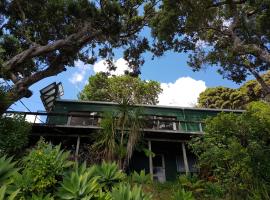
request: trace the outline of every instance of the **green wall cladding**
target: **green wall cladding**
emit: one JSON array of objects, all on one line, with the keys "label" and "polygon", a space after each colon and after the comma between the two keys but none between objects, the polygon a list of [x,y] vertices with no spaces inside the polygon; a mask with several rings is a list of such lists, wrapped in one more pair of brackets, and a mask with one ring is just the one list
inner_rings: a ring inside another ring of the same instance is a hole
[{"label": "green wall cladding", "polygon": [[[207,117],[211,117],[215,116],[223,110],[198,109],[186,108],[177,107],[157,106],[151,106],[143,105],[142,110],[145,115],[150,115],[165,116],[176,117],[176,119],[181,121],[180,124],[179,130],[185,132],[196,132],[200,131],[200,126],[204,127],[203,123],[200,125],[199,122],[203,122]],[[76,111],[87,112],[85,111],[98,112],[109,112],[117,110],[120,107],[116,104],[105,102],[90,102],[78,101],[60,100],[55,101],[55,106],[53,112],[60,113],[67,113]],[[56,117],[50,117],[49,122],[56,124],[66,124],[68,117],[58,116]],[[241,111],[234,111],[226,110],[223,112],[243,112]]]}]

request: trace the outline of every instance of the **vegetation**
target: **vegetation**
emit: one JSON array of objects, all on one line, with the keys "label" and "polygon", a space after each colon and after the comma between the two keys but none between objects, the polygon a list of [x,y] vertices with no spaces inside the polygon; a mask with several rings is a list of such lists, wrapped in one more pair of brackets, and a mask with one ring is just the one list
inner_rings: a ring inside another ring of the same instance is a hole
[{"label": "vegetation", "polygon": [[206,134],[200,138],[194,138],[191,146],[199,159],[198,164],[202,172],[202,176],[206,179],[211,179],[223,186],[226,192],[226,197],[234,199],[247,199],[256,196],[260,199],[267,199],[270,193],[269,160],[270,153],[269,148],[270,120],[270,105],[262,102],[254,102],[249,105],[247,111],[242,114],[226,114],[222,113],[206,122]]},{"label": "vegetation", "polygon": [[0,155],[7,154],[14,155],[20,151],[27,145],[28,141],[28,137],[31,130],[31,125],[22,118],[22,116],[14,115],[13,116],[7,117],[0,117]]},{"label": "vegetation", "polygon": [[153,9],[156,4],[156,1],[98,1],[76,0],[30,0],[26,2],[22,0],[11,1],[7,0],[3,0],[0,4],[1,19],[0,20],[0,78],[12,82],[11,86],[5,93],[5,102],[1,101],[0,108],[0,113],[2,113],[13,103],[23,97],[29,97],[33,94],[29,89],[30,86],[47,77],[56,75],[64,71],[69,67],[73,67],[76,60],[80,60],[86,63],[94,63],[98,57],[106,59],[113,69],[112,63],[115,48],[122,47],[125,49],[123,57],[128,61],[136,73],[138,66],[142,63],[140,54],[144,52],[147,48],[147,40],[143,37],[138,37],[139,32],[145,25],[153,13]]},{"label": "vegetation", "polygon": [[117,162],[118,166],[123,170],[126,168],[136,146],[140,140],[142,135],[141,129],[143,126],[142,112],[140,108],[134,107],[127,105],[119,105],[119,109],[117,111],[110,113],[106,113],[103,117],[101,124],[102,130],[94,137],[94,141],[90,148],[92,152],[95,152],[98,162],[104,159],[104,160],[112,162],[113,161]]},{"label": "vegetation", "polygon": [[[257,101],[263,99],[263,93],[261,85],[255,80],[251,80],[249,81],[248,81],[239,88],[238,89],[234,89],[223,87],[208,88],[203,92],[200,95],[198,99],[198,107],[205,108],[210,108],[233,109],[245,109],[249,102]],[[262,77],[267,85],[270,85],[270,72],[269,70],[266,74],[262,75]]]},{"label": "vegetation", "polygon": [[154,38],[156,38],[154,46],[152,50],[157,56],[161,56],[166,50],[172,50],[176,52],[185,53],[190,52],[189,59],[189,65],[195,70],[199,70],[207,66],[211,66],[218,67],[218,71],[223,77],[234,81],[240,83],[245,80],[248,75],[252,74],[260,84],[264,95],[270,94],[270,88],[261,77],[260,73],[269,70],[270,59],[269,46],[269,16],[270,2],[267,0],[251,1],[231,0],[218,1],[204,0],[177,1],[163,0],[156,14],[152,19],[150,24]]},{"label": "vegetation", "polygon": [[159,83],[155,81],[143,81],[138,77],[134,77],[129,75],[115,76],[109,77],[108,74],[102,73],[98,73],[95,75],[90,77],[88,84],[84,87],[83,91],[79,94],[79,98],[82,100],[105,101],[114,102],[121,104],[126,104],[130,105],[137,104],[154,104],[154,105],[158,103],[158,96],[162,90]]}]

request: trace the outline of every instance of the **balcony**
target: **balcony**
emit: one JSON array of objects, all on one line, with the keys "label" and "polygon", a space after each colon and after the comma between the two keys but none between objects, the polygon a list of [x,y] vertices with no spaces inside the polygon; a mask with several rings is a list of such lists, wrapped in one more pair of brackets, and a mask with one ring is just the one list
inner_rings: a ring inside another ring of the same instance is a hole
[{"label": "balcony", "polygon": [[[22,116],[28,122],[32,123],[33,127],[50,127],[78,129],[101,129],[100,124],[102,119],[102,115],[97,112],[81,112],[59,113],[35,112],[24,112],[8,111],[2,116],[7,117],[12,117],[16,115]],[[177,120],[176,117],[162,116],[150,116],[144,115],[144,126],[143,131],[147,132],[174,133],[202,134],[203,134],[203,130],[204,122],[200,121]]]}]

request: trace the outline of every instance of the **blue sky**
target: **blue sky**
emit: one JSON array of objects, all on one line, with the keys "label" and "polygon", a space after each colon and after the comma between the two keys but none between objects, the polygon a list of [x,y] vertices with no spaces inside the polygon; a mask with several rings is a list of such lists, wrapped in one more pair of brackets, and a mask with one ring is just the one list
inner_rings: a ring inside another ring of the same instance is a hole
[{"label": "blue sky", "polygon": [[[204,70],[197,72],[193,72],[187,64],[188,54],[182,54],[170,52],[167,52],[164,56],[151,60],[151,55],[148,53],[144,54],[145,63],[141,68],[141,78],[145,80],[155,80],[162,83],[162,86],[166,92],[160,97],[163,105],[194,106],[199,93],[207,87],[223,86],[236,88],[238,85],[228,80],[221,78],[223,77],[216,72],[217,67],[208,67]],[[56,76],[45,79],[30,87],[34,94],[30,99],[24,98],[22,100],[27,107],[32,111],[42,111],[44,108],[41,102],[40,97],[39,90],[44,87],[53,82],[62,82],[64,89],[64,94],[63,99],[77,99],[77,95],[84,86],[89,76],[93,75],[98,71],[103,70],[107,67],[102,65],[103,61],[93,66],[89,65],[85,66],[80,62],[77,62],[75,67],[70,68],[66,71]],[[125,68],[119,51],[115,58],[119,65],[119,69],[117,73],[121,73],[121,69]],[[20,102],[16,102],[10,109],[17,110],[26,111],[26,109]]]}]

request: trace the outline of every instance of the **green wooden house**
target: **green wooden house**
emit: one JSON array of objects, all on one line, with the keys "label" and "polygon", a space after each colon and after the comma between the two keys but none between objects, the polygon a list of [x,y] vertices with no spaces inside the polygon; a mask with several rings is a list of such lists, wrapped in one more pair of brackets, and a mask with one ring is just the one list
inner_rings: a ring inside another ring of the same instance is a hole
[{"label": "green wooden house", "polygon": [[[144,135],[143,139],[146,144],[148,149],[153,152],[155,156],[146,156],[144,152],[135,152],[132,158],[129,166],[129,170],[134,170],[139,171],[143,169],[147,172],[153,175],[153,178],[161,182],[168,180],[172,180],[176,178],[178,174],[185,173],[194,173],[198,171],[195,166],[196,162],[196,158],[190,151],[186,143],[193,137],[203,135],[204,127],[204,120],[208,117],[216,116],[219,112],[242,112],[244,111],[228,110],[207,109],[187,108],[170,106],[150,105],[138,105],[136,106],[142,108],[144,117],[147,121],[143,130]],[[51,125],[51,128],[58,128],[58,134],[57,131],[46,132],[46,128],[40,135],[61,135],[67,137],[77,137],[77,149],[80,142],[83,142],[86,137],[91,137],[91,134],[97,134],[100,128],[99,124],[101,119],[102,113],[107,112],[111,112],[116,110],[120,107],[116,103],[106,102],[85,101],[67,100],[61,100],[59,99],[54,102],[54,106],[51,114],[56,114],[47,118],[47,123]]]},{"label": "green wooden house", "polygon": [[[154,179],[163,182],[169,180],[174,180],[178,174],[185,173],[196,173],[196,158],[188,148],[187,143],[192,137],[200,136],[204,134],[204,120],[208,117],[216,116],[219,112],[230,112],[241,113],[241,110],[228,110],[208,109],[188,108],[171,106],[151,105],[137,105],[133,107],[138,107],[142,109],[144,118],[146,122],[142,129],[143,133],[143,141],[147,148],[154,153],[155,156],[150,155],[146,156],[144,152],[135,151],[127,169],[130,171],[136,170],[137,171],[144,170],[152,175]],[[60,143],[65,138],[73,138],[77,156],[80,149],[80,144],[89,142],[89,138],[94,134],[99,134],[101,117],[103,113],[115,111],[120,108],[117,103],[106,102],[67,100],[59,99],[59,91],[51,88],[60,88],[55,84],[49,89],[41,90],[41,97],[47,112],[34,112],[36,113],[23,112],[24,116],[30,115],[34,115],[32,134],[34,136],[43,136],[52,138],[56,138]]]}]

